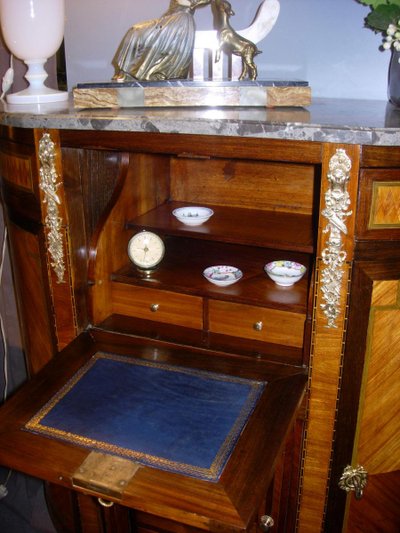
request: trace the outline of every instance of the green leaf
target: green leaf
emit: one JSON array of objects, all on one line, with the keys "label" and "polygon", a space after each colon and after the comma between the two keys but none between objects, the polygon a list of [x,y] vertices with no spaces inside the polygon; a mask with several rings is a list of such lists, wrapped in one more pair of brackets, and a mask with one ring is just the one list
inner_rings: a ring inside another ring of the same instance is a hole
[{"label": "green leaf", "polygon": [[359,3],[370,6],[372,10],[376,9],[380,6],[386,6],[395,5],[400,6],[400,0],[357,0]]},{"label": "green leaf", "polygon": [[381,31],[385,32],[390,24],[397,24],[400,18],[400,0],[398,5],[381,5],[379,6],[367,16],[365,20],[367,25],[371,28],[377,31]]}]

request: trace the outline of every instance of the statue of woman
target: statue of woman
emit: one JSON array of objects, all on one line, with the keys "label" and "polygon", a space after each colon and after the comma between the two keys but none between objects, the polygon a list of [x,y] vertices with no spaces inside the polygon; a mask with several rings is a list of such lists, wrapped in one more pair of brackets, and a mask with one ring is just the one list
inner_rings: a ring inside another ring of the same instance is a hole
[{"label": "statue of woman", "polygon": [[118,81],[183,79],[187,78],[192,59],[195,31],[194,11],[199,7],[210,4],[212,0],[171,0],[169,8],[160,18],[136,24],[130,28],[124,37],[117,51],[114,61],[116,73],[112,79]]}]

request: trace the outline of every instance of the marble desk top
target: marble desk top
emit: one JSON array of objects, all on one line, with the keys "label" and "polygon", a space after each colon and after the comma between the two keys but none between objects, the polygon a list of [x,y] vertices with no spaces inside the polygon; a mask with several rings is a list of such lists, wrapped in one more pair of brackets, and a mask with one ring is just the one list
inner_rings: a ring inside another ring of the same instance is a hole
[{"label": "marble desk top", "polygon": [[61,129],[151,132],[263,138],[390,146],[400,146],[400,110],[385,101],[364,100],[326,99],[314,98],[312,104],[306,108],[225,108],[221,107],[191,108],[92,109],[88,110],[75,110],[72,101],[58,104],[22,105],[0,104],[0,125],[27,128],[48,128]]}]

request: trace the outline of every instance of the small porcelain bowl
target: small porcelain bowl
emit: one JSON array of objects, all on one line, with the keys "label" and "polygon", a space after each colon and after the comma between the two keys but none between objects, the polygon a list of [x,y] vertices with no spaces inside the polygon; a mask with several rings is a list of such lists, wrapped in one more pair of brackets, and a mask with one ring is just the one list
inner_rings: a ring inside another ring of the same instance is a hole
[{"label": "small porcelain bowl", "polygon": [[265,271],[268,275],[277,285],[284,286],[292,286],[302,278],[306,271],[306,267],[299,263],[291,261],[283,260],[278,260],[269,263],[264,267]]},{"label": "small porcelain bowl", "polygon": [[243,275],[241,271],[237,268],[232,266],[222,265],[217,265],[206,268],[203,273],[204,277],[209,281],[214,284],[222,287],[230,285],[237,282],[241,279]]},{"label": "small porcelain bowl", "polygon": [[197,206],[191,207],[187,206],[187,207],[178,208],[173,210],[172,213],[179,221],[186,225],[193,226],[197,226],[202,224],[208,220],[214,213],[212,209],[204,207]]}]

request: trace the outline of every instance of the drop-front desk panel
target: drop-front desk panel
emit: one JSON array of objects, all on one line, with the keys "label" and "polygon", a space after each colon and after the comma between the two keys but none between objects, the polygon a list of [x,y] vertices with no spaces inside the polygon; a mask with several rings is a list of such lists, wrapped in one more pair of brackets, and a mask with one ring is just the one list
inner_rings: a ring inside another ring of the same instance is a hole
[{"label": "drop-front desk panel", "polygon": [[[305,109],[95,110],[4,110],[1,116],[1,168],[2,190],[23,340],[31,379],[0,409],[0,464],[45,480],[51,517],[59,531],[112,532],[268,531],[312,533],[322,531],[398,531],[399,461],[397,416],[400,314],[400,216],[400,122],[393,107],[382,102],[318,101]],[[157,234],[166,250],[160,262],[151,270],[138,269],[127,254],[131,237],[144,230]],[[265,272],[265,264],[277,260],[304,264],[306,274],[293,286],[278,286]],[[211,207],[214,215],[201,226],[184,225],[172,215],[174,209],[185,206]],[[230,286],[212,284],[202,271],[213,265],[235,266],[243,276]]]}]

